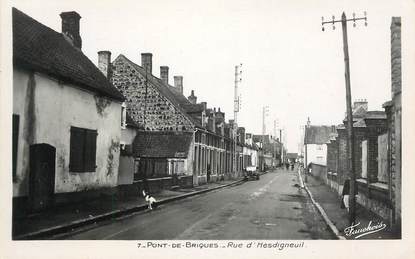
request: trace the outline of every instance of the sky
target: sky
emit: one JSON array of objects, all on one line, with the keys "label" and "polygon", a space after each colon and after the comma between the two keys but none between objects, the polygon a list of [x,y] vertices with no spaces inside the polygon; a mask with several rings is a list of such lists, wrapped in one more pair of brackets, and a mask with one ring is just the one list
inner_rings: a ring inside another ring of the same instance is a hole
[{"label": "sky", "polygon": [[220,107],[227,119],[233,119],[234,77],[234,66],[242,63],[242,82],[239,87],[243,107],[238,116],[238,124],[254,134],[262,134],[262,106],[270,106],[266,119],[266,132],[273,134],[274,120],[278,121],[277,127],[284,129],[285,142],[290,152],[297,152],[301,137],[301,128],[310,116],[312,125],[336,125],[342,123],[346,108],[342,32],[340,24],[335,24],[335,30],[326,25],[325,32],[321,31],[321,17],[330,20],[333,14],[338,20],[344,10],[349,18],[354,11],[357,17],[363,16],[363,12],[367,11],[368,27],[359,21],[356,28],[348,23],[348,35],[351,77],[352,99],[367,99],[370,110],[383,110],[382,104],[391,99],[390,60],[390,26],[392,15],[405,17],[414,6],[414,1],[326,1],[228,0],[192,1],[188,0],[152,1],[135,0],[99,1],[37,1],[16,0],[12,5],[56,31],[61,32],[60,12],[76,11],[82,16],[80,28],[83,44],[82,51],[97,65],[97,51],[106,50],[112,51],[112,60],[122,53],[136,63],[141,65],[141,53],[153,52],[153,74],[159,77],[159,67],[165,65],[170,66],[169,81],[173,85],[173,75],[183,75],[184,96],[194,90],[199,102],[206,101],[209,107]]}]

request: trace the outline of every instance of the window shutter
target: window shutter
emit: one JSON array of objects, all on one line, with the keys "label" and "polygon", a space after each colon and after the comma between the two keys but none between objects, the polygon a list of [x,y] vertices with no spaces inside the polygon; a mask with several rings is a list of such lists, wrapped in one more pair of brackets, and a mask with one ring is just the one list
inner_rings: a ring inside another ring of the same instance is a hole
[{"label": "window shutter", "polygon": [[70,146],[70,171],[75,172],[82,172],[84,168],[83,168],[84,146],[84,133],[83,129],[78,128],[74,127],[71,127]]},{"label": "window shutter", "polygon": [[84,167],[85,165],[84,171],[88,172],[92,172],[95,171],[96,167],[96,145],[97,131],[95,130],[85,130],[85,144],[84,163]]},{"label": "window shutter", "polygon": [[12,127],[13,125],[12,140],[12,158],[13,162],[12,167],[12,172],[13,180],[16,180],[17,175],[16,177],[17,158],[18,143],[19,127],[19,115],[13,114]]}]

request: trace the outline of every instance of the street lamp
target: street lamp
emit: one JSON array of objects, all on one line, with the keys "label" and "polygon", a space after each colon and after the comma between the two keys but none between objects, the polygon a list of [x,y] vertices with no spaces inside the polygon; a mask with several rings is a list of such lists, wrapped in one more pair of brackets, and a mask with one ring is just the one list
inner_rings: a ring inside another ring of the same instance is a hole
[{"label": "street lamp", "polygon": [[356,202],[355,195],[356,181],[356,177],[354,159],[354,145],[353,122],[353,117],[351,105],[351,88],[350,79],[349,56],[348,50],[347,31],[347,22],[353,21],[353,26],[356,27],[356,21],[363,20],[365,21],[365,26],[367,26],[367,21],[366,12],[364,12],[364,17],[357,18],[353,12],[353,18],[347,20],[345,13],[343,12],[340,20],[335,20],[334,14],[331,21],[324,21],[324,17],[322,17],[322,31],[324,31],[324,25],[328,24],[332,24],[333,31],[335,28],[335,23],[342,23],[343,39],[344,58],[345,64],[346,102],[347,112],[348,153],[348,169],[350,173],[351,178],[350,185],[349,202],[350,206],[349,215],[349,220],[350,224],[354,224],[356,217]]}]

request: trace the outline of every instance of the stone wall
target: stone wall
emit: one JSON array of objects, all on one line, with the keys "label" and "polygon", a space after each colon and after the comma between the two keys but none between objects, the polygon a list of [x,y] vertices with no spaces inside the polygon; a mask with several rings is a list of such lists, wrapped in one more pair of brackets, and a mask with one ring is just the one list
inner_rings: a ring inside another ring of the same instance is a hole
[{"label": "stone wall", "polygon": [[392,194],[392,201],[395,206],[394,222],[398,228],[400,228],[401,216],[401,146],[402,141],[401,138],[402,133],[401,124],[401,114],[402,110],[401,97],[401,84],[402,80],[401,63],[401,17],[393,17],[391,25],[391,66],[392,98],[393,104],[392,119],[390,127],[391,131],[391,168]]},{"label": "stone wall", "polygon": [[[147,84],[146,83],[146,75],[139,72],[124,56],[119,56],[112,64],[112,76],[111,80],[113,84],[126,98],[127,110],[134,121],[140,125],[145,125],[145,130],[160,131],[187,131],[192,130],[193,126],[189,119],[184,115],[182,111],[169,100],[166,96],[159,92],[156,86],[152,84],[151,80],[147,80]],[[147,78],[152,77],[150,73]],[[147,85],[147,96],[146,93],[146,85]]]}]

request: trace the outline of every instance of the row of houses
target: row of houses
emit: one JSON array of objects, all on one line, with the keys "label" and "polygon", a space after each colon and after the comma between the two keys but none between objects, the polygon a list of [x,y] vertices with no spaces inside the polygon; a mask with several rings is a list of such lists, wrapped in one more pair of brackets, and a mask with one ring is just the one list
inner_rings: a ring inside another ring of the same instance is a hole
[{"label": "row of houses", "polygon": [[[391,27],[391,100],[383,103],[383,110],[369,111],[367,100],[359,100],[355,101],[352,108],[353,114],[354,146],[354,163],[358,190],[357,203],[375,213],[389,222],[392,227],[399,231],[401,226],[401,148],[402,144],[401,135],[401,44],[400,36],[401,32],[401,22],[399,17],[393,17]],[[311,125],[309,119],[305,127],[304,138],[304,163],[311,171],[312,175],[320,179],[341,195],[344,181],[349,176],[348,165],[349,159],[347,150],[347,118],[339,125]]]},{"label": "row of houses", "polygon": [[[264,148],[262,141],[255,141],[253,134],[247,133],[232,120],[226,121],[224,112],[219,108],[209,108],[206,102],[199,102],[194,91],[186,98],[183,91],[183,76],[174,76],[174,85],[169,83],[169,66],[161,66],[159,78],[153,74],[152,53],[142,53],[140,66],[121,54],[112,61],[110,51],[98,51],[98,65],[93,64],[82,52],[82,40],[80,34],[80,15],[75,12],[65,12],[60,14],[62,21],[62,32],[57,32],[40,23],[17,9],[13,8],[13,145],[12,149],[13,167],[13,215],[21,215],[68,202],[76,202],[106,194],[137,192],[137,188],[149,187],[151,191],[181,187],[188,187],[241,176],[246,166],[254,166],[261,170],[276,164],[275,159],[280,156],[276,149],[271,151]],[[275,146],[281,145],[277,139],[266,142]]]}]

